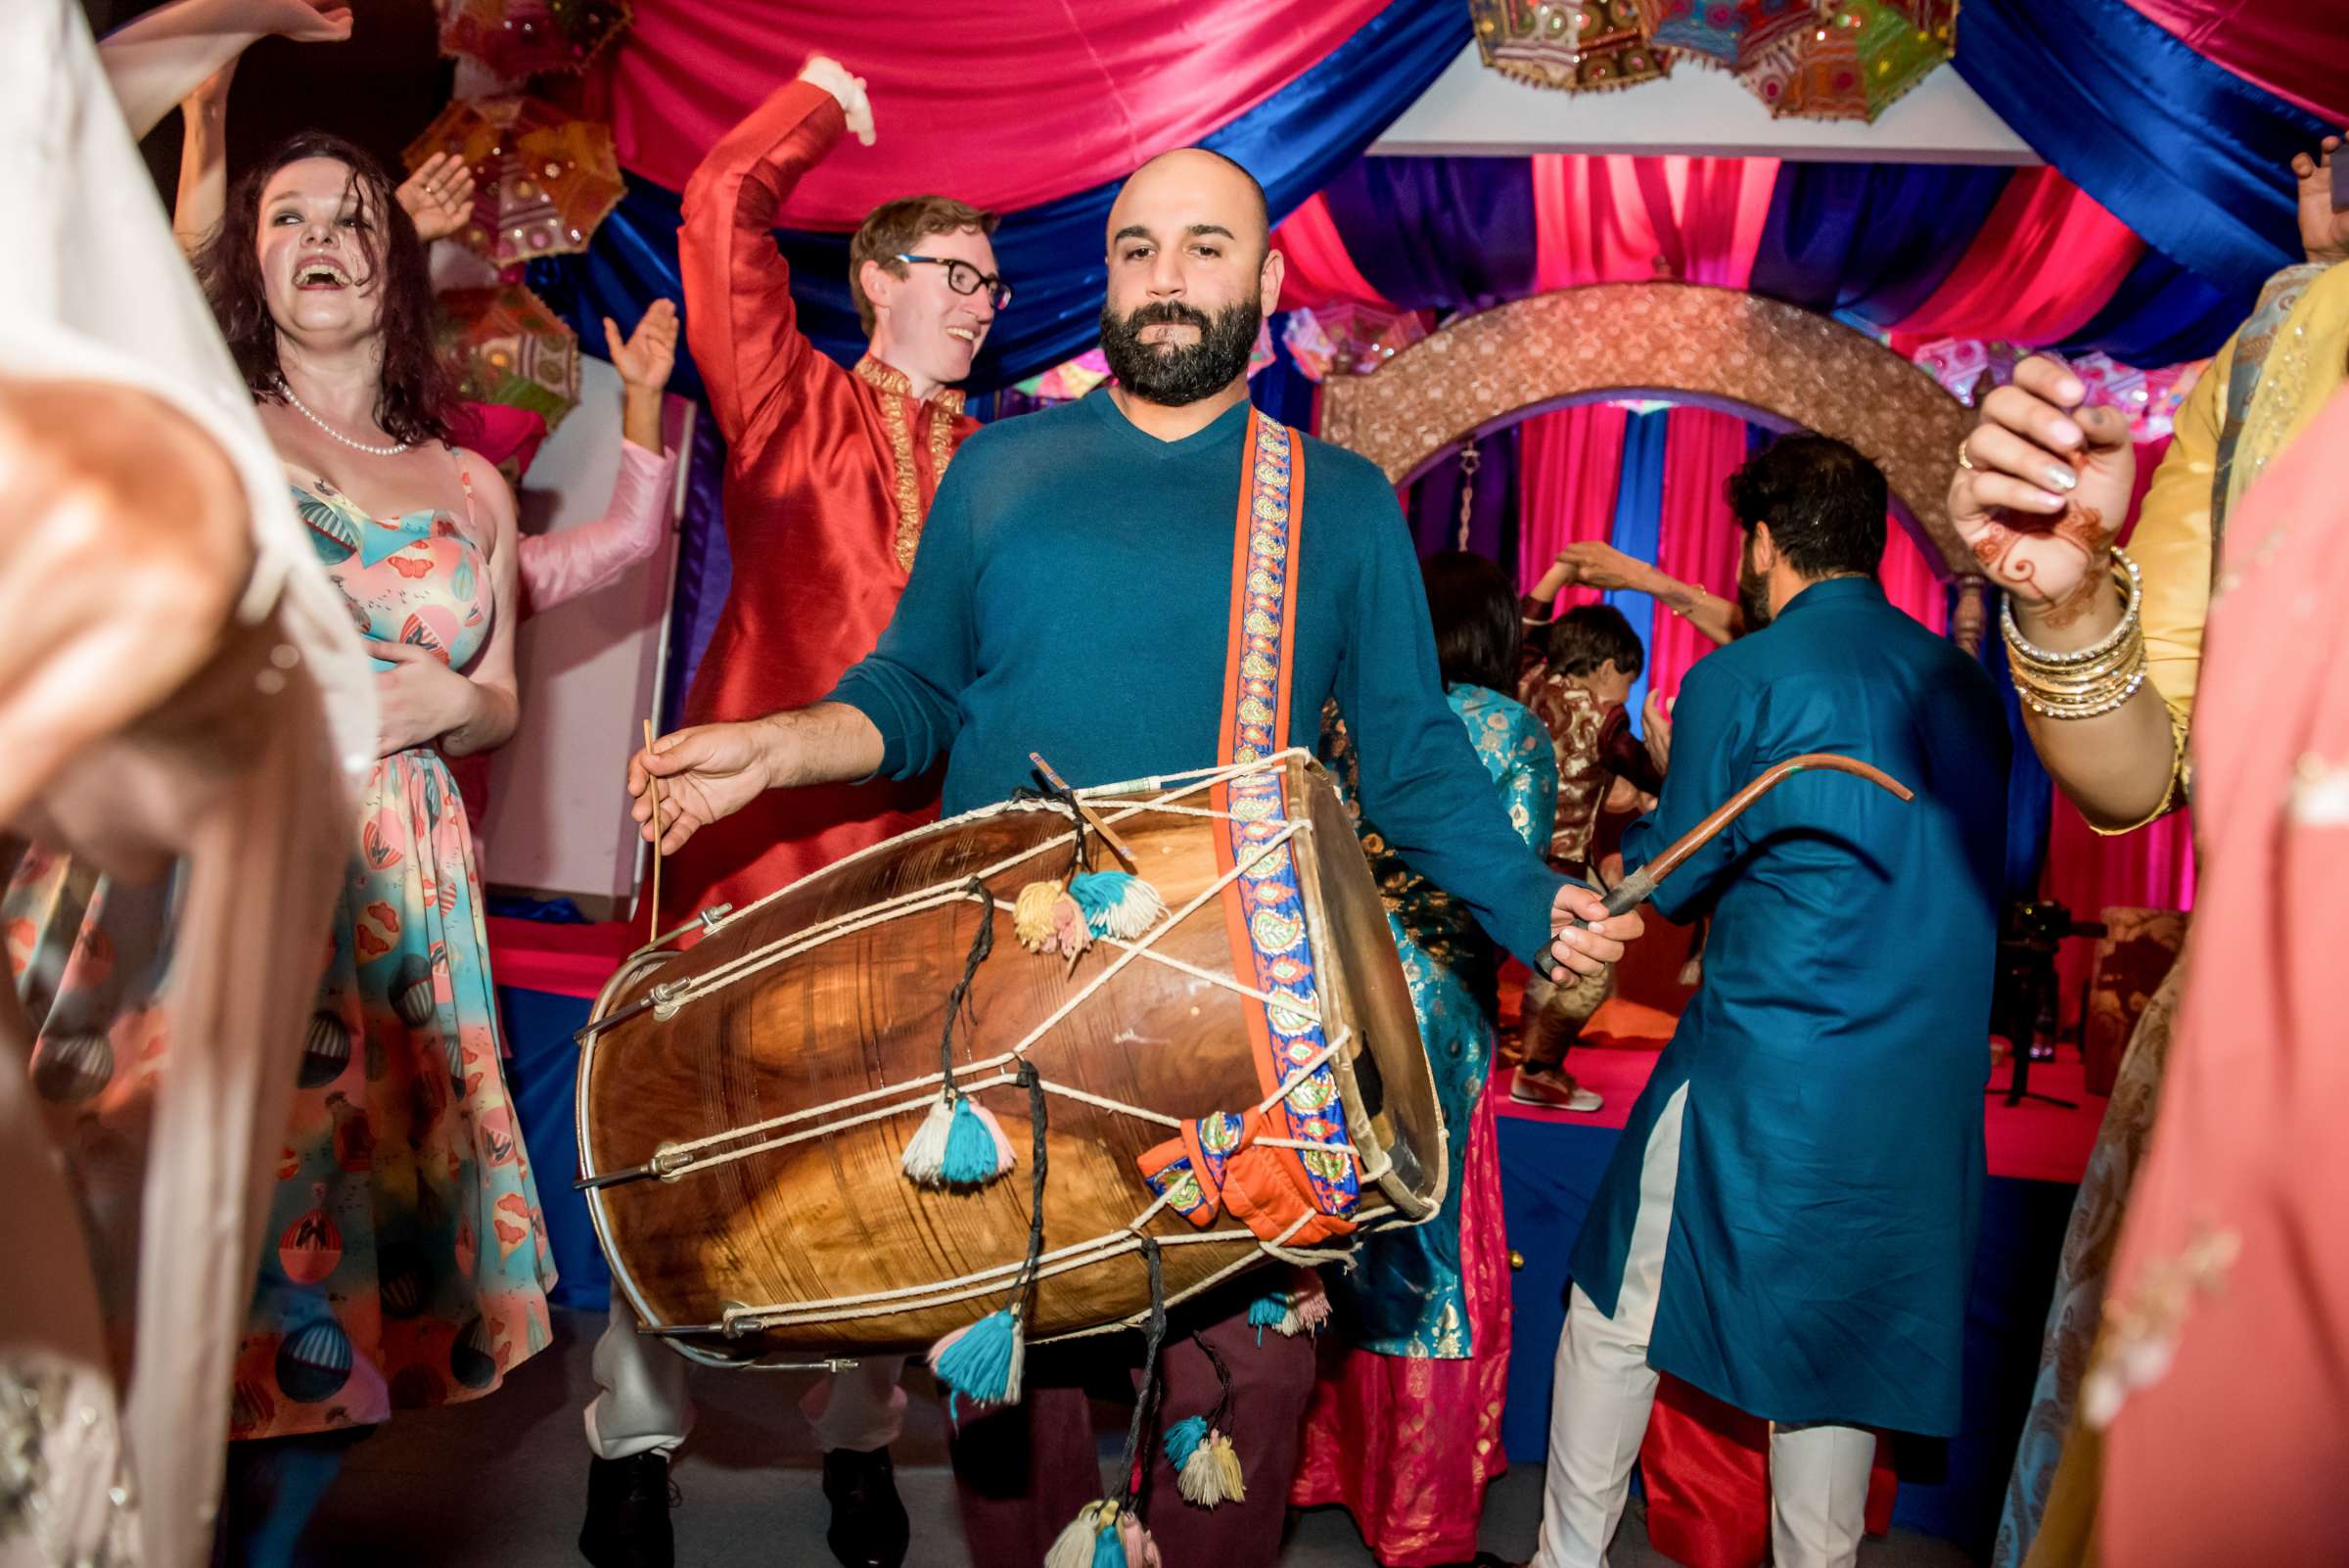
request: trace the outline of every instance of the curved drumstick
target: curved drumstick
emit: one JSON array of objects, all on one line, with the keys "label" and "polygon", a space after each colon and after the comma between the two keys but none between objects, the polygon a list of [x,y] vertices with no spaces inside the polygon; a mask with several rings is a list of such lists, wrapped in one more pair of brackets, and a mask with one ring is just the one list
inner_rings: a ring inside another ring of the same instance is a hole
[{"label": "curved drumstick", "polygon": [[1800,771],[1824,768],[1864,778],[1906,802],[1913,801],[1913,791],[1873,765],[1839,754],[1805,754],[1780,761],[1750,782],[1662,853],[1606,894],[1604,904],[1609,917],[1624,914],[1647,899],[1660,882],[1758,800],[1784,779]]}]

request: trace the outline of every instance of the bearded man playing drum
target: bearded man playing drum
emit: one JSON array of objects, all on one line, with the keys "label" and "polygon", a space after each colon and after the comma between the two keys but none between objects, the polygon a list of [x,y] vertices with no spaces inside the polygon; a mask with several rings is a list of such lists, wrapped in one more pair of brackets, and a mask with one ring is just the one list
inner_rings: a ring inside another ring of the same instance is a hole
[{"label": "bearded man playing drum", "polygon": [[[876,648],[815,707],[669,734],[631,761],[628,785],[649,839],[658,778],[665,853],[773,789],[917,775],[945,758],[944,808],[971,810],[1036,784],[1032,752],[1082,787],[1229,761],[1227,696],[1245,607],[1233,560],[1267,537],[1242,506],[1253,482],[1255,518],[1296,518],[1265,579],[1293,586],[1276,638],[1249,613],[1247,647],[1290,660],[1287,733],[1257,735],[1265,751],[1314,745],[1323,701],[1334,696],[1359,743],[1363,805],[1408,860],[1470,906],[1488,931],[1522,959],[1594,973],[1640,931],[1636,913],[1608,919],[1598,897],[1551,872],[1513,830],[1443,696],[1410,538],[1386,479],[1362,458],[1257,420],[1246,399],[1248,354],[1282,284],[1262,187],[1240,166],[1192,148],[1158,157],[1128,180],[1111,210],[1102,342],[1117,383],[1075,403],[983,429],[963,446],[937,497],[904,597]],[[1314,1359],[1310,1342],[1250,1329],[1244,1312],[1256,1285],[1178,1308],[1162,1363],[1169,1408],[1212,1402],[1221,1362],[1247,1495],[1213,1509],[1162,1505],[1149,1521],[1171,1562],[1239,1568],[1273,1563]],[[1122,1349],[1083,1339],[1032,1357],[1021,1405],[962,1419],[953,1453],[973,1562],[1033,1567],[1100,1481],[1086,1392],[1126,1376]],[[1175,1480],[1158,1456],[1158,1496],[1173,1497]]]}]

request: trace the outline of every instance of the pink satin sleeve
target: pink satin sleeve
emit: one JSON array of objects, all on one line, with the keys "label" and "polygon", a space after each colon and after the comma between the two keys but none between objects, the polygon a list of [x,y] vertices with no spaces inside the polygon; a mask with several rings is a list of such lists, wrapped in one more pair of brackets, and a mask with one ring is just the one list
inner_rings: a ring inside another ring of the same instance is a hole
[{"label": "pink satin sleeve", "polygon": [[520,540],[519,568],[530,612],[538,614],[614,582],[628,570],[655,555],[663,535],[677,458],[674,450],[660,457],[631,442],[623,442],[621,466],[606,514],[597,521]]}]

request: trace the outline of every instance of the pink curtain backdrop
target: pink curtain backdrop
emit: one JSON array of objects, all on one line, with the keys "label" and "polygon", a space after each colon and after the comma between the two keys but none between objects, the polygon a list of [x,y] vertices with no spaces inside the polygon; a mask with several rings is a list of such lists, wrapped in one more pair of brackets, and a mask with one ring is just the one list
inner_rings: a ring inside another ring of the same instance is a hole
[{"label": "pink curtain backdrop", "polygon": [[2017,170],[1957,268],[1917,309],[1891,329],[1894,349],[1908,355],[1919,345],[1944,338],[1996,339],[2034,345],[2055,342],[2086,324],[2111,298],[2122,279],[2145,252],[2143,243],[2116,218],[2050,166]]},{"label": "pink curtain backdrop", "polygon": [[1346,247],[1321,194],[1315,193],[1273,231],[1273,246],[1284,255],[1285,267],[1279,309],[1316,308],[1347,301],[1393,311],[1398,310],[1360,273]]},{"label": "pink curtain backdrop", "polygon": [[[1726,482],[1747,455],[1747,425],[1743,419],[1704,408],[1679,408],[1669,415],[1657,565],[1665,575],[1726,598],[1734,597],[1743,535],[1725,498]],[[1658,602],[1649,638],[1650,688],[1668,695],[1675,693],[1686,669],[1715,646],[1689,623]]]},{"label": "pink curtain backdrop", "polygon": [[1537,223],[1537,284],[1543,290],[1605,282],[1627,282],[1662,277],[1741,289],[1748,284],[1779,166],[1771,159],[1636,158],[1620,155],[1538,155],[1531,160]]},{"label": "pink curtain backdrop", "polygon": [[810,54],[832,54],[868,83],[879,141],[869,152],[852,144],[805,178],[779,216],[784,227],[850,230],[881,200],[934,187],[997,211],[1025,208],[1108,182],[1161,151],[1194,142],[1274,94],[1383,10],[1384,0],[1335,0],[1310,7],[1262,5],[1254,0],[1129,0],[1118,6],[1072,6],[1064,0],[995,0],[984,5],[915,7],[876,31],[877,12],[866,0],[667,0],[639,6],[611,65],[613,122],[622,164],[680,192],[707,149],[775,86],[793,78]]},{"label": "pink curtain backdrop", "polygon": [[[1567,543],[1610,537],[1617,496],[1627,411],[1616,405],[1584,404],[1532,416],[1521,425],[1519,484],[1520,508],[1518,580],[1521,591],[1530,591]],[[1594,592],[1577,587],[1560,596],[1557,609],[1595,600]]]},{"label": "pink curtain backdrop", "polygon": [[2243,78],[2338,125],[2349,118],[2349,74],[2342,68],[2349,59],[2349,8],[2317,0],[2126,0],[2136,9],[2208,59]]}]

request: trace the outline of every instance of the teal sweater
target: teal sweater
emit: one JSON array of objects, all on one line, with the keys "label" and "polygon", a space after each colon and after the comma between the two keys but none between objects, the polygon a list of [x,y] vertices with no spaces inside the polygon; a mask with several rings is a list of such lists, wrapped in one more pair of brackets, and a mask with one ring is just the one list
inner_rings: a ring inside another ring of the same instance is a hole
[{"label": "teal sweater", "polygon": [[[982,428],[960,449],[935,498],[906,591],[874,652],[849,670],[829,698],[867,714],[886,741],[882,774],[909,779],[946,757],[944,807],[951,814],[1001,800],[1035,779],[1028,754],[1040,753],[1072,785],[1098,785],[1216,764],[1246,405],[1181,441],[1164,442],[1130,425],[1104,390],[1078,402]],[[1465,902],[1498,943],[1530,961],[1545,948],[1558,878],[1516,835],[1443,693],[1417,563],[1391,486],[1367,460],[1309,438],[1300,442],[1305,504],[1297,558],[1290,746],[1314,747],[1324,701],[1334,695],[1359,746],[1363,808],[1410,864]]]}]

